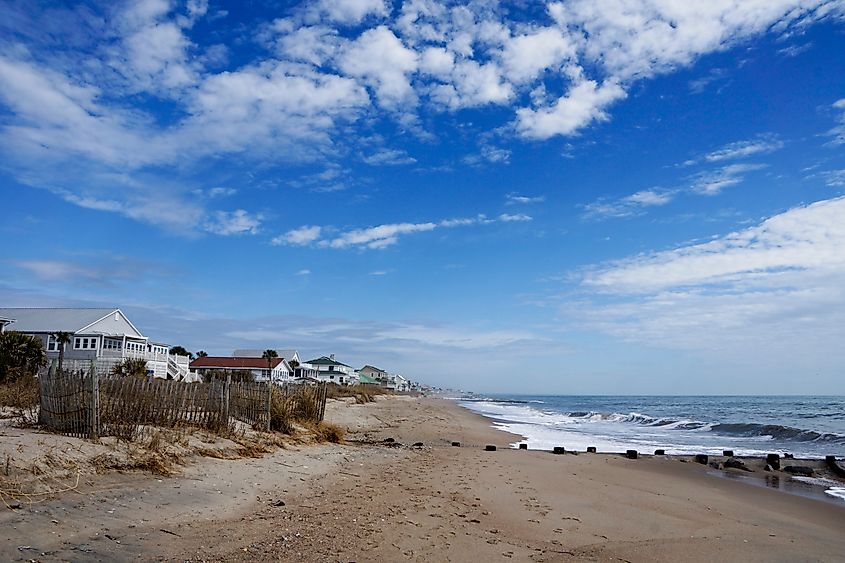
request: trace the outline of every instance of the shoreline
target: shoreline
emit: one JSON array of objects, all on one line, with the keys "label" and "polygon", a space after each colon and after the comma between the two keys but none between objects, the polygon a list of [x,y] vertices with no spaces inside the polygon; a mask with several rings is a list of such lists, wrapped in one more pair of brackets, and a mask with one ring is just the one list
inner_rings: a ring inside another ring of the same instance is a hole
[{"label": "shoreline", "polygon": [[[588,446],[597,447],[600,452],[612,453],[634,449],[645,455],[660,449],[671,455],[688,456],[700,454],[718,457],[726,450],[738,452],[735,457],[750,459],[776,453],[784,458],[809,461],[822,461],[832,455],[842,459],[845,452],[845,435],[824,426],[809,429],[795,421],[778,423],[761,419],[754,422],[704,422],[707,418],[695,418],[695,414],[652,414],[642,414],[639,409],[649,405],[615,405],[619,410],[587,410],[597,408],[596,403],[585,406],[580,402],[603,398],[613,401],[628,398],[589,396],[541,396],[525,395],[553,401],[564,400],[564,404],[553,404],[552,408],[541,407],[547,402],[539,399],[517,400],[514,396],[482,398],[442,397],[489,419],[501,430],[521,434],[530,447],[549,450],[554,446],[566,446],[568,450],[585,451]],[[660,410],[661,406],[653,403],[650,407]],[[754,401],[762,397],[747,397]],[[648,395],[642,399],[656,399]],[[731,396],[735,399],[746,397]]]},{"label": "shoreline", "polygon": [[[813,481],[803,481],[788,473],[777,471],[765,472],[766,459],[759,456],[747,455],[736,455],[730,456],[707,454],[707,462],[702,464],[711,470],[706,474],[715,478],[732,480],[751,486],[767,488],[786,494],[823,501],[845,509],[845,498],[842,494],[832,495],[825,492],[830,487],[845,488],[845,480],[839,478],[827,469],[824,459],[811,457],[786,457],[779,459],[782,467],[793,465],[810,468],[814,471]],[[495,430],[520,439],[509,444],[510,449],[516,449],[517,444],[529,441],[529,437],[498,428],[498,424],[506,424],[510,421],[481,414],[461,404],[462,399],[444,398],[441,400],[452,401],[457,406],[475,415]],[[687,463],[697,463],[695,459],[697,454],[687,453],[671,453],[661,454],[636,451],[637,458],[659,458],[668,461],[678,460]],[[628,451],[600,451],[592,452],[567,450],[564,455],[585,455],[626,457]],[[723,463],[730,458],[742,461],[751,471],[735,471],[722,467]],[[556,455],[551,449],[535,448],[529,450]],[[830,481],[826,484],[821,484],[817,481]]]},{"label": "shoreline", "polygon": [[[633,461],[617,455],[561,455],[504,447],[519,436],[494,429],[487,418],[444,399],[393,397],[362,405],[332,400],[326,419],[348,429],[347,444],[283,448],[257,459],[203,460],[186,468],[180,477],[158,478],[136,473],[108,477],[119,487],[104,491],[76,492],[17,513],[1,513],[0,528],[4,532],[0,555],[3,560],[50,560],[265,561],[474,561],[482,558],[527,561],[705,561],[730,557],[748,560],[838,560],[845,551],[845,507],[711,476],[703,465],[645,456]],[[483,451],[489,443],[500,447],[496,452]]]}]

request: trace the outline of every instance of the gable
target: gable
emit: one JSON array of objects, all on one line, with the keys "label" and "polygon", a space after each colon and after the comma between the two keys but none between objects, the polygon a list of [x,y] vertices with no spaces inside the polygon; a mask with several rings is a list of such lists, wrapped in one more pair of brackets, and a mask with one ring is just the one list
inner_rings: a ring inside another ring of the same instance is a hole
[{"label": "gable", "polygon": [[124,335],[144,338],[142,334],[138,331],[120,310],[115,310],[104,317],[83,328],[85,333],[92,333],[112,335]]}]

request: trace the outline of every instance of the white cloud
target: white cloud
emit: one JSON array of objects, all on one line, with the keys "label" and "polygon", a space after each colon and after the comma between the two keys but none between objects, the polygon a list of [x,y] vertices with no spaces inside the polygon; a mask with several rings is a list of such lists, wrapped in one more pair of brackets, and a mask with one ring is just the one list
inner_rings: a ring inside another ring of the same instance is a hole
[{"label": "white cloud", "polygon": [[594,293],[591,303],[578,305],[578,314],[589,326],[629,340],[721,353],[734,348],[746,357],[750,350],[766,350],[785,359],[797,351],[805,355],[808,350],[832,350],[845,337],[845,223],[841,219],[845,211],[845,198],[840,197],[795,208],[774,216],[753,227],[718,237],[709,242],[680,247],[669,251],[650,253],[598,266],[583,276],[582,289]]},{"label": "white cloud", "polygon": [[709,242],[639,257],[614,264],[587,275],[584,281],[586,285],[605,291],[628,293],[652,292],[670,288],[719,284],[748,287],[783,286],[791,283],[796,273],[845,272],[845,223],[841,219],[845,210],[845,198],[836,198],[793,209],[765,220],[758,226],[732,233]]},{"label": "white cloud", "polygon": [[307,276],[311,274],[312,273],[310,269],[302,269],[298,271],[297,271],[295,275],[300,276]]},{"label": "white cloud", "polygon": [[744,158],[758,154],[763,154],[773,152],[780,149],[784,146],[783,142],[771,135],[765,135],[753,140],[740,141],[728,144],[704,156],[704,160],[711,162],[717,162],[725,160],[732,160]]},{"label": "white cloud", "polygon": [[831,107],[839,112],[837,119],[839,124],[830,130],[827,134],[832,138],[829,144],[836,146],[845,144],[845,97],[835,102]]},{"label": "white cloud", "polygon": [[248,234],[257,234],[263,217],[260,214],[256,215],[251,214],[244,210],[239,209],[231,212],[227,211],[215,211],[207,221],[204,226],[206,231],[216,234],[226,236]]},{"label": "white cloud", "polygon": [[407,154],[404,150],[392,149],[380,149],[371,155],[364,157],[363,161],[368,164],[373,165],[399,165],[412,164],[416,162],[416,159]]},{"label": "white cloud", "polygon": [[359,24],[368,16],[384,17],[390,14],[385,0],[319,0],[313,6],[306,17],[317,19],[324,15],[331,21],[349,25]]},{"label": "white cloud", "polygon": [[375,90],[377,98],[382,106],[393,109],[399,109],[398,105],[404,103],[414,104],[416,97],[407,75],[417,70],[417,54],[412,50],[405,47],[400,39],[386,26],[380,26],[366,31],[348,47],[338,60],[338,67],[348,76],[362,79]]},{"label": "white cloud", "polygon": [[334,239],[323,241],[323,245],[332,248],[340,249],[355,246],[365,247],[371,249],[382,249],[397,243],[400,236],[406,234],[431,231],[437,228],[437,223],[426,222],[428,223],[408,223],[386,224],[368,228],[353,230],[342,234]]},{"label": "white cloud", "polygon": [[301,246],[310,244],[319,239],[323,229],[319,226],[303,226],[296,229],[291,230],[284,234],[273,238],[270,244],[277,245],[288,245]]},{"label": "white cloud", "polygon": [[585,210],[584,217],[588,219],[595,218],[599,219],[612,217],[617,218],[636,216],[642,214],[646,208],[665,205],[671,202],[678,192],[671,190],[650,189],[642,190],[614,201],[608,201],[604,199],[600,199],[590,204],[584,206]]},{"label": "white cloud", "polygon": [[543,28],[528,34],[515,36],[507,41],[501,54],[505,74],[513,83],[521,83],[533,80],[545,69],[556,70],[566,61],[575,57],[576,51],[574,43],[557,28]]},{"label": "white cloud", "polygon": [[541,203],[545,201],[545,196],[529,196],[523,195],[516,193],[510,193],[506,195],[506,205]]},{"label": "white cloud", "polygon": [[529,215],[519,213],[521,214],[502,214],[498,216],[499,221],[506,222],[528,222],[534,219]]},{"label": "white cloud", "polygon": [[694,179],[692,186],[693,191],[701,195],[717,195],[724,189],[741,183],[744,179],[743,173],[754,171],[766,168],[766,165],[758,164],[731,164],[715,170],[707,171],[697,175]]},{"label": "white cloud", "polygon": [[830,187],[841,187],[845,186],[845,169],[841,169],[837,170],[831,170],[822,172],[821,174],[824,179],[825,184]]},{"label": "white cloud", "polygon": [[599,86],[594,80],[581,80],[552,106],[535,109],[525,108],[518,109],[516,127],[524,137],[542,140],[558,135],[571,135],[593,121],[608,120],[608,115],[603,109],[613,102],[626,97],[626,93],[618,83],[606,82]]},{"label": "white cloud", "polygon": [[337,30],[327,26],[306,26],[295,29],[291,28],[294,23],[289,20],[276,20],[273,27],[284,34],[277,40],[276,47],[280,54],[293,61],[301,61],[317,66],[322,65],[333,57],[341,46],[341,42]]}]

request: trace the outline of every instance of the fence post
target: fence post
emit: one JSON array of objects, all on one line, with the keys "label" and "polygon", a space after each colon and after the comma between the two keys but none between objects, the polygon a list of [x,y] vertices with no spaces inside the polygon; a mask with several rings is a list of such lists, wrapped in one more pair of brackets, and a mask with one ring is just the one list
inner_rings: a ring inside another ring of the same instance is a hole
[{"label": "fence post", "polygon": [[266,431],[269,432],[271,431],[271,415],[272,393],[272,382],[268,381],[267,386],[266,413],[267,416]]},{"label": "fence post", "polygon": [[230,398],[230,393],[231,375],[227,375],[225,382],[223,384],[222,409],[222,416],[223,424],[227,426],[229,422]]},{"label": "fence post", "polygon": [[100,421],[100,413],[99,380],[98,373],[96,368],[92,368],[91,373],[91,387],[90,410],[89,435],[91,439],[95,441],[99,439]]}]

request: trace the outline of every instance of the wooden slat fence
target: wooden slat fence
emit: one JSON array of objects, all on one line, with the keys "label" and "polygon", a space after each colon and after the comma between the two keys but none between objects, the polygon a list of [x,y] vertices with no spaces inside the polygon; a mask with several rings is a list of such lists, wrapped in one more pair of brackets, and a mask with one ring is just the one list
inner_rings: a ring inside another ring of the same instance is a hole
[{"label": "wooden slat fence", "polygon": [[[85,438],[113,435],[130,441],[136,437],[142,426],[170,427],[194,426],[218,432],[227,428],[231,420],[239,420],[261,430],[269,429],[270,415],[270,384],[263,382],[236,382],[212,380],[208,383],[189,383],[153,378],[140,378],[99,375],[95,369],[86,373],[82,371],[46,374],[39,378],[40,423],[58,433]],[[327,388],[325,384],[312,386],[304,385],[273,386],[274,392],[282,393],[296,419],[302,422],[320,422],[324,418]]]},{"label": "wooden slat fence", "polygon": [[39,422],[45,426],[57,432],[70,436],[88,438],[92,436],[91,432],[93,415],[92,410],[92,377],[82,372],[67,372],[39,378]]},{"label": "wooden slat fence", "polygon": [[269,384],[261,382],[233,382],[229,384],[229,416],[251,425],[256,428],[267,429],[269,424],[269,399],[270,388]]}]

